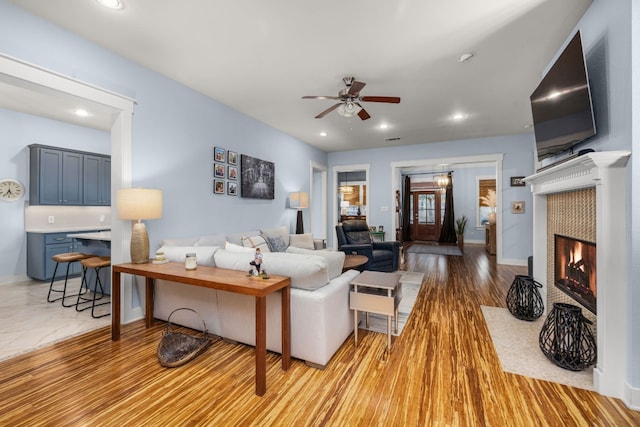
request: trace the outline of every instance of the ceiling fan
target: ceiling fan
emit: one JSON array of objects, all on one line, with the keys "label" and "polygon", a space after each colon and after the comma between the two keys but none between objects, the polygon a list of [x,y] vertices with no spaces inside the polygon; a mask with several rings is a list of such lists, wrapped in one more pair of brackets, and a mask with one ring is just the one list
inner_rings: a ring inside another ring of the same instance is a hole
[{"label": "ceiling fan", "polygon": [[400,97],[376,96],[360,96],[360,92],[367,83],[356,81],[354,77],[348,76],[343,78],[346,87],[340,90],[337,96],[303,96],[302,99],[331,99],[340,101],[314,117],[317,119],[324,117],[329,113],[337,109],[337,112],[344,117],[351,117],[357,114],[362,120],[366,120],[371,117],[359,102],[371,102],[394,103],[400,103]]}]

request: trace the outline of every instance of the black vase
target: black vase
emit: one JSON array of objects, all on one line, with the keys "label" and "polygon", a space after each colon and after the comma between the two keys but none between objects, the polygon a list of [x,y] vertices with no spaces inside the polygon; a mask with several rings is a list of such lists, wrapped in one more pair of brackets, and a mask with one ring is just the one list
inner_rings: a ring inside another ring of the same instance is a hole
[{"label": "black vase", "polygon": [[523,275],[516,275],[514,280],[507,294],[506,301],[507,309],[517,318],[523,320],[531,321],[540,317],[544,311],[544,304],[542,298],[538,289],[542,287],[541,283],[536,282],[532,277]]},{"label": "black vase", "polygon": [[597,346],[589,325],[593,323],[583,316],[581,308],[570,304],[562,303],[556,303],[544,323],[539,338],[539,344],[542,351],[548,359],[558,366],[573,371],[580,371],[596,363],[597,355]]}]

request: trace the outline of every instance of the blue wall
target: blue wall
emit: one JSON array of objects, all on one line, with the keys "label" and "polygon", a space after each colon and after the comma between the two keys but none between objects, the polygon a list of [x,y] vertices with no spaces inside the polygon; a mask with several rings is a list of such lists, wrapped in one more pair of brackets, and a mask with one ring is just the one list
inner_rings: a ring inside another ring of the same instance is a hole
[{"label": "blue wall", "polygon": [[[279,225],[295,228],[295,211],[286,208],[288,192],[309,189],[310,161],[326,165],[325,153],[162,76],[30,14],[8,2],[0,0],[0,52],[136,99],[133,123],[132,155],[133,161],[133,186],[163,189],[164,210],[162,219],[147,222],[152,249],[164,238],[243,230]],[[213,146],[220,147],[274,162],[276,174],[275,200],[260,200],[213,194]],[[12,265],[10,269],[0,268],[0,278],[25,271],[23,265]],[[9,176],[28,176],[27,162],[22,163]],[[6,125],[10,134],[18,132],[12,121]],[[2,239],[0,252],[11,250]],[[23,226],[15,219],[16,229],[23,233]],[[47,142],[55,146],[53,137]],[[76,140],[84,139],[81,134]]]},{"label": "blue wall", "polygon": [[0,108],[0,142],[3,154],[0,158],[0,174],[2,178],[16,179],[25,185],[27,193],[24,198],[16,202],[6,202],[0,203],[0,250],[0,283],[23,279],[26,273],[26,237],[24,221],[25,206],[29,198],[29,151],[27,146],[31,144],[42,144],[106,154],[110,153],[110,137],[108,133],[101,131],[7,110]]},{"label": "blue wall", "polygon": [[[525,214],[511,214],[511,201],[525,201],[525,205],[530,207],[533,202],[529,187],[510,187],[510,176],[530,176],[534,171],[533,155],[535,147],[532,133],[518,135],[453,141],[345,152],[329,153],[329,167],[366,163],[370,164],[370,182],[369,223],[384,226],[386,230],[391,230],[393,212],[395,207],[390,205],[392,190],[391,164],[398,161],[419,160],[431,161],[435,159],[500,154],[504,154],[502,172],[503,204],[500,212],[502,221],[503,238],[502,242],[503,253],[508,255],[508,261],[526,265],[526,260],[533,250],[531,209],[527,209]],[[475,183],[470,189],[467,178],[463,185],[456,185],[454,191],[457,217],[470,210],[466,207],[476,202]],[[329,233],[330,243],[335,237],[335,232]],[[388,207],[389,211],[382,211],[380,207]],[[338,209],[331,205],[329,209]]]}]

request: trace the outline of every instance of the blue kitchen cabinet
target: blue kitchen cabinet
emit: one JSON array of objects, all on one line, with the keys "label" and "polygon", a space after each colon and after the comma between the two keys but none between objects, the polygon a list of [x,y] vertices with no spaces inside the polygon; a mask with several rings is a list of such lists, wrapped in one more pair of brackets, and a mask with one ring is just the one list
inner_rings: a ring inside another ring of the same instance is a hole
[{"label": "blue kitchen cabinet", "polygon": [[83,204],[88,205],[109,206],[111,203],[111,188],[110,184],[111,178],[111,163],[110,156],[85,154],[83,160]]},{"label": "blue kitchen cabinet", "polygon": [[111,165],[110,156],[73,150],[64,149],[36,144],[30,146],[30,205],[73,205],[106,206],[110,205],[110,185]]},{"label": "blue kitchen cabinet", "polygon": [[[51,259],[54,255],[70,252],[85,252],[82,242],[81,242],[66,236],[72,232],[67,231],[65,232],[47,233],[27,232],[27,275],[33,279],[47,281],[52,279],[55,268],[56,262]],[[70,264],[69,276],[80,276],[82,269],[80,262]],[[66,264],[61,264],[56,273],[56,279],[64,279],[66,272]],[[99,231],[99,230],[86,231],[88,232]]]}]

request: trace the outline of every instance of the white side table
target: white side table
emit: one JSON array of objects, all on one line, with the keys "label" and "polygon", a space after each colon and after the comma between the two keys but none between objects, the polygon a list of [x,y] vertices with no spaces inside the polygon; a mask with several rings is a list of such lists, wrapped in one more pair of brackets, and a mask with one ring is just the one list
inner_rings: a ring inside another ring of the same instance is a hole
[{"label": "white side table", "polygon": [[395,331],[397,334],[398,326],[398,305],[402,297],[402,285],[399,281],[401,275],[394,273],[390,273],[370,271],[365,271],[352,281],[353,288],[350,294],[350,309],[354,310],[354,334],[355,344],[357,347],[358,333],[358,312],[363,311],[367,313],[373,313],[387,315],[387,348],[391,350],[391,320],[393,315],[395,318]]}]

